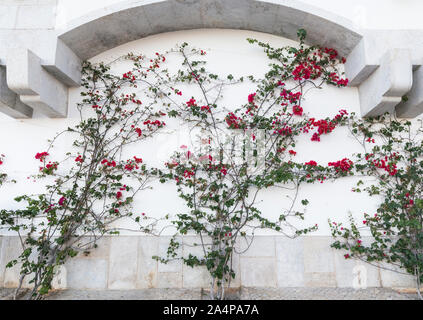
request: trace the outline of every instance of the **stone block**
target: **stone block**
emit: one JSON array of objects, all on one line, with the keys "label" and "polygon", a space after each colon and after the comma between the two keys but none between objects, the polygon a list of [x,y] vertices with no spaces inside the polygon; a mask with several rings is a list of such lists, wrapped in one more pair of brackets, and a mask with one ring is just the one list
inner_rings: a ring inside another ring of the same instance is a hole
[{"label": "stone block", "polygon": [[189,266],[185,265],[183,267],[183,287],[186,288],[208,288],[210,285],[211,281],[211,277],[206,267],[204,266],[198,266],[193,268]]},{"label": "stone block", "polygon": [[181,288],[183,284],[182,273],[183,272],[160,272],[162,273],[158,273],[157,280],[157,288]]},{"label": "stone block", "polygon": [[276,264],[274,258],[249,258],[241,256],[240,260],[240,264],[241,282],[243,286],[250,287],[276,287],[277,283],[276,276]]},{"label": "stone block", "polygon": [[234,270],[235,274],[235,278],[231,279],[230,287],[240,287],[241,285],[241,281],[240,262],[240,255],[236,253],[234,253],[232,259],[232,269]]},{"label": "stone block", "polygon": [[[21,265],[22,264],[18,263],[11,268],[6,268],[7,263],[14,259],[18,260],[22,250],[21,244],[18,236],[8,236],[4,237],[2,245],[2,258],[0,262],[0,267],[4,272],[4,278],[3,283],[4,287],[9,288],[14,288],[18,286],[20,277],[20,271]],[[29,278],[26,277],[23,287],[28,287]]]},{"label": "stone block", "polygon": [[330,244],[332,243],[332,238],[324,236],[309,236],[303,238],[304,248],[304,271],[307,273],[314,273],[318,272],[327,273],[332,273],[335,271],[334,266],[334,249],[330,248]]},{"label": "stone block", "polygon": [[[390,288],[394,287],[399,288],[416,288],[416,281],[414,276],[408,274],[404,274],[405,270],[389,265],[381,265],[387,269],[380,268],[380,274],[382,287],[386,287]],[[396,270],[395,271],[387,270],[388,269]]]},{"label": "stone block", "polygon": [[[204,258],[204,252],[201,240],[202,239],[198,236],[184,236],[183,239],[183,243],[182,254],[184,258],[187,258],[190,254],[199,258]],[[203,242],[206,248],[206,251],[210,248],[208,244],[212,243],[209,239],[203,238]]]},{"label": "stone block", "polygon": [[304,275],[304,286],[309,287],[336,287],[336,279],[335,272],[305,272]]},{"label": "stone block", "polygon": [[[168,264],[160,263],[158,265],[158,271],[159,273],[164,272],[170,272],[174,273],[175,272],[182,273],[182,261],[179,259],[175,260],[173,260],[167,263]],[[166,256],[169,245],[171,238],[170,236],[164,236],[159,238],[159,240],[158,255],[163,258],[166,258]],[[180,247],[176,250],[177,255],[176,258],[180,258],[182,254],[182,250],[183,244],[181,237],[176,240],[180,243]]]},{"label": "stone block", "polygon": [[148,288],[155,288],[157,285],[158,263],[157,261],[152,259],[152,257],[158,254],[158,250],[159,238],[155,237],[140,237],[139,241],[138,254],[138,264],[137,281],[136,286],[141,289]]},{"label": "stone block", "polygon": [[336,279],[337,287],[351,287],[356,288],[377,287],[381,286],[379,270],[377,267],[355,259],[345,259],[342,252],[340,250],[339,252],[335,252],[334,256],[336,275]]},{"label": "stone block", "polygon": [[108,261],[104,259],[80,259],[76,258],[68,261],[65,265],[67,272],[67,284],[68,288],[73,289],[107,289]]},{"label": "stone block", "polygon": [[[98,239],[96,243],[98,247],[87,250],[89,253],[86,254],[82,252],[78,255],[78,259],[106,259],[106,261],[109,257],[110,246],[111,238],[113,237],[105,236],[99,239]],[[91,240],[87,239],[89,238],[86,238],[82,239],[81,244],[83,244]]]},{"label": "stone block", "polygon": [[276,251],[276,268],[278,287],[300,287],[304,286],[304,241],[302,237],[291,239],[287,237],[278,237],[275,239]]},{"label": "stone block", "polygon": [[[12,260],[17,259],[17,260],[22,251],[22,249],[19,237],[15,236],[5,236],[0,238],[2,240],[0,246],[0,287],[3,286],[7,288],[14,288],[18,286],[20,280],[21,274],[20,276],[21,263],[17,263],[16,265],[11,268],[6,268],[6,264]],[[59,268],[58,273],[54,278],[52,284],[54,288],[58,289],[62,289],[66,288],[66,270],[62,270],[63,266]],[[33,285],[29,283],[33,276],[32,274],[25,276],[22,285],[23,288],[29,288]],[[30,260],[35,260],[37,256],[35,251],[29,257]]]},{"label": "stone block", "polygon": [[[186,283],[188,287],[208,287],[211,280],[211,276],[205,267],[201,267],[192,269],[192,268],[183,264],[183,275],[184,287]],[[204,258],[204,253],[203,248],[201,244],[201,239],[197,236],[183,236],[183,257],[187,257],[191,254],[199,258]],[[230,287],[240,287],[239,259],[239,255],[234,251],[232,258],[231,266],[237,276],[230,280]],[[203,241],[206,247],[211,243],[210,239],[204,238],[203,237]],[[201,278],[197,280],[194,279],[194,275],[197,275]],[[237,244],[236,248],[239,249],[238,246]]]},{"label": "stone block", "polygon": [[108,289],[135,289],[136,285],[138,264],[138,243],[139,237],[135,236],[120,236],[110,238],[110,254],[109,261],[108,284]]},{"label": "stone block", "polygon": [[55,275],[52,282],[52,288],[55,289],[67,289],[67,271],[66,267],[62,265],[55,270]]},{"label": "stone block", "polygon": [[273,236],[256,236],[254,237],[248,236],[245,238],[239,238],[237,248],[239,252],[243,252],[241,256],[248,257],[275,257],[275,241]]}]

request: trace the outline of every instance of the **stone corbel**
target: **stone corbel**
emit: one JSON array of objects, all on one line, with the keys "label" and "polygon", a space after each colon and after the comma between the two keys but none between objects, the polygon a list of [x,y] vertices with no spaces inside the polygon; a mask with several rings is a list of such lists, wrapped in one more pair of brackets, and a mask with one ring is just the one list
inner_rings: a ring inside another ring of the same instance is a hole
[{"label": "stone corbel", "polygon": [[33,113],[33,109],[26,105],[21,102],[18,95],[14,92],[8,88],[6,78],[6,66],[0,64],[0,112],[7,114],[7,115],[17,119],[22,118],[31,118]]},{"label": "stone corbel", "polygon": [[371,62],[373,60],[367,55],[369,50],[366,50],[364,37],[355,47],[352,51],[348,56],[345,64],[345,68],[346,76],[349,80],[349,86],[358,86],[370,76],[377,68],[378,64]]},{"label": "stone corbel", "polygon": [[398,117],[405,118],[413,118],[423,113],[423,67],[419,65],[413,73],[413,85],[409,93],[406,94],[406,100],[397,105],[396,109],[396,113]]},{"label": "stone corbel", "polygon": [[403,95],[411,90],[413,81],[411,56],[409,49],[391,49],[386,52],[382,58],[379,67],[364,81],[359,86],[359,94],[361,109],[361,116],[366,117],[381,115],[387,112],[394,112],[395,108],[402,100]]},{"label": "stone corbel", "polygon": [[82,62],[80,58],[61,40],[57,38],[56,40],[56,44],[52,53],[52,58],[41,62],[42,66],[53,75],[60,81],[64,84],[70,87],[79,87],[81,80],[81,68]]},{"label": "stone corbel", "polygon": [[7,84],[10,89],[18,95],[22,103],[52,118],[59,118],[67,116],[67,97],[68,93],[67,86],[60,81],[43,67],[41,59],[30,50],[23,48],[10,49],[7,58]]}]

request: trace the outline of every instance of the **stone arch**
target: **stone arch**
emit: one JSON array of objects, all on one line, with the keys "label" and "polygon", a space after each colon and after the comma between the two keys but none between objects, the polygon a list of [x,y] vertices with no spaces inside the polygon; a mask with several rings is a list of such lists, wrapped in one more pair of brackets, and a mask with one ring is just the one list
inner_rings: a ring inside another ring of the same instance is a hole
[{"label": "stone arch", "polygon": [[321,45],[335,48],[343,55],[348,55],[360,41],[362,36],[349,20],[295,0],[286,1],[238,0],[165,0],[135,1],[127,0],[94,12],[70,22],[67,26],[60,31],[58,37],[77,55],[82,59],[88,59],[100,53],[119,45],[151,35],[166,32],[190,29],[215,28],[252,30],[276,35],[297,41],[297,29],[304,28],[308,33],[307,41],[311,44],[317,43]]}]

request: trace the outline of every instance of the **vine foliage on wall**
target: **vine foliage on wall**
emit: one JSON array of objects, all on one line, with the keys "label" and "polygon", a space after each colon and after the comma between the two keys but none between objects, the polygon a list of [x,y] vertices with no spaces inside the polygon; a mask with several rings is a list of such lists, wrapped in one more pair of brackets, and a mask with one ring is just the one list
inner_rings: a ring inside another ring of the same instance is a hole
[{"label": "vine foliage on wall", "polygon": [[[415,277],[418,295],[421,300],[421,284],[423,280],[423,124],[421,118],[413,123],[407,120],[396,119],[393,115],[388,115],[366,119],[351,119],[349,126],[351,133],[363,147],[364,152],[356,155],[356,162],[354,166],[354,174],[374,178],[370,180],[366,179],[359,180],[352,192],[365,192],[372,197],[378,197],[382,200],[375,213],[364,213],[362,222],[358,222],[350,216],[349,227],[345,226],[341,223],[329,221],[333,236],[336,240],[331,246],[337,249],[346,250],[345,259],[356,258],[375,265],[384,262],[387,269],[397,272],[410,274]],[[364,235],[371,235],[370,241],[363,240]]]},{"label": "vine foliage on wall", "polygon": [[[25,195],[15,198],[24,205],[22,210],[0,210],[0,223],[20,236],[22,247],[21,255],[7,266],[21,265],[21,277],[18,292],[27,276],[32,286],[31,298],[40,299],[49,291],[57,268],[76,255],[89,252],[104,235],[119,234],[118,220],[131,219],[136,226],[135,231],[151,234],[161,234],[160,220],[168,220],[175,230],[166,255],[153,257],[164,264],[179,258],[188,266],[206,268],[210,275],[210,294],[212,299],[225,299],[225,293],[236,273],[232,263],[235,254],[241,254],[252,245],[256,229],[270,229],[292,238],[316,230],[318,225],[298,228],[295,222],[304,219],[304,207],[309,203],[307,199],[297,199],[300,185],[348,176],[366,168],[345,157],[322,166],[312,159],[304,164],[295,161],[297,140],[304,135],[317,144],[339,126],[351,123],[354,116],[349,116],[345,110],[325,119],[309,118],[302,101],[308,89],[323,88],[324,84],[345,87],[348,83],[338,68],[344,61],[334,49],[304,45],[306,31],[298,30],[300,46],[277,48],[253,39],[247,40],[262,49],[271,63],[263,78],[249,76],[237,78],[230,74],[223,77],[206,70],[205,50],[192,48],[186,43],[163,54],[158,53],[152,58],[131,53],[117,60],[131,65],[130,70],[117,76],[110,65],[83,63],[82,100],[77,107],[80,117],[78,124],[61,132],[51,141],[47,149],[34,156],[41,164],[37,178],[48,180],[45,193],[37,195]],[[177,194],[186,203],[186,210],[157,219],[134,211],[135,198],[155,181],[175,184]],[[188,126],[193,144],[189,147],[184,145],[162,166],[147,165],[141,155],[155,150],[145,150],[142,141],[153,137],[165,129],[169,120]],[[266,213],[261,211],[258,198],[263,190],[280,190],[281,197],[292,194],[286,206],[280,208],[276,220],[266,219]],[[256,88],[240,100],[236,107],[227,106],[223,97],[227,89],[247,82]],[[68,152],[60,162],[53,148],[65,136],[74,138]],[[172,74],[166,66],[169,57],[182,57],[182,68]],[[188,254],[181,256],[179,252],[181,245],[192,248]],[[186,235],[196,236],[196,242],[185,243]],[[128,154],[131,145],[136,146],[137,154]],[[359,127],[352,130],[356,134],[366,132]]]},{"label": "vine foliage on wall", "polygon": [[[76,126],[67,128],[50,141],[47,150],[36,154],[34,159],[40,163],[39,172],[35,178],[47,180],[46,192],[38,195],[25,195],[15,198],[17,202],[26,203],[21,210],[0,210],[0,221],[2,226],[16,232],[20,239],[22,251],[18,258],[9,262],[7,267],[12,267],[19,262],[21,276],[15,296],[21,288],[25,278],[30,277],[29,284],[32,288],[30,295],[30,299],[39,299],[50,290],[53,277],[59,267],[69,259],[81,252],[86,254],[97,246],[97,242],[102,236],[119,233],[119,229],[115,227],[115,222],[124,218],[131,219],[140,225],[138,230],[147,231],[158,221],[144,219],[140,222],[140,215],[132,212],[132,203],[136,195],[146,189],[154,174],[147,168],[139,154],[132,155],[125,157],[124,151],[130,145],[149,138],[166,125],[162,120],[162,113],[156,109],[154,102],[142,104],[135,93],[129,92],[137,86],[135,78],[127,74],[116,76],[109,72],[110,66],[100,64],[95,66],[87,62],[83,65],[82,92],[82,101],[76,106],[80,116],[80,121]],[[65,143],[64,136],[74,139],[64,160],[48,160],[53,157],[54,145]],[[149,86],[140,90],[150,95]]]},{"label": "vine foliage on wall", "polygon": [[[139,224],[138,231],[155,234],[158,220],[133,214],[132,204],[136,195],[147,187],[154,177],[165,183],[170,180],[176,182],[178,195],[186,202],[188,210],[172,217],[171,222],[177,230],[170,244],[167,257],[154,257],[164,263],[172,259],[181,259],[189,266],[205,266],[211,275],[211,298],[224,300],[226,288],[235,274],[231,265],[238,238],[244,238],[249,248],[256,228],[268,228],[293,237],[316,230],[318,225],[297,229],[291,219],[304,219],[304,212],[294,209],[300,184],[324,180],[333,169],[316,166],[311,162],[303,164],[293,162],[297,137],[312,132],[311,140],[319,142],[322,135],[330,133],[345,120],[346,112],[342,111],[333,118],[317,120],[307,117],[301,104],[306,86],[319,87],[324,83],[343,87],[348,81],[340,77],[337,67],[341,62],[335,50],[316,46],[308,47],[304,45],[305,31],[300,29],[299,34],[300,47],[275,48],[252,39],[247,41],[262,47],[271,62],[269,70],[261,80],[251,76],[235,79],[231,74],[223,78],[206,70],[204,60],[195,60],[207,54],[202,50],[190,49],[187,43],[165,54],[183,56],[182,69],[172,75],[165,67],[166,55],[157,53],[151,60],[141,55],[129,54],[121,59],[132,63],[132,69],[121,75],[114,75],[109,65],[84,63],[82,101],[78,106],[80,123],[59,133],[52,141],[46,151],[37,153],[34,158],[41,163],[38,178],[50,179],[45,193],[35,196],[26,195],[15,198],[19,202],[26,202],[25,209],[1,211],[1,222],[19,235],[23,250],[19,258],[10,262],[8,267],[21,263],[21,277],[18,292],[26,276],[31,276],[32,291],[31,298],[40,298],[50,290],[53,277],[58,267],[80,252],[88,252],[103,235],[119,233],[114,223],[123,218],[130,218]],[[164,117],[177,119],[200,131],[201,135],[194,149],[176,153],[164,168],[148,168],[139,155],[123,158],[127,146],[148,138],[166,126]],[[257,206],[257,197],[260,191],[277,186],[297,190],[288,207],[282,210],[277,221],[271,221],[265,217]],[[236,111],[220,103],[222,94],[226,86],[239,84],[245,81],[255,84],[256,89]],[[180,245],[175,235],[198,235],[201,243],[191,245],[201,249],[202,254],[178,258],[177,249]],[[71,150],[62,161],[51,160],[53,147],[64,135],[75,136]],[[200,95],[181,101],[186,96],[176,87],[184,85],[196,87]],[[307,205],[308,201],[303,198],[302,205]]]},{"label": "vine foliage on wall", "polygon": [[[233,264],[234,254],[241,254],[251,247],[256,229],[270,229],[292,238],[317,230],[317,225],[301,228],[295,227],[295,220],[304,219],[304,211],[296,208],[300,184],[321,181],[334,174],[332,168],[319,166],[318,171],[312,163],[303,164],[295,162],[295,147],[299,136],[309,134],[312,141],[319,141],[321,136],[329,133],[345,121],[347,113],[343,110],[332,119],[311,119],[306,116],[302,104],[307,87],[320,88],[323,83],[344,87],[348,81],[341,78],[338,66],[342,61],[334,50],[316,46],[308,47],[304,46],[305,30],[299,30],[300,48],[290,47],[276,48],[253,39],[247,39],[252,44],[256,44],[264,50],[270,61],[269,70],[261,80],[251,77],[236,79],[230,74],[222,78],[206,70],[206,62],[200,58],[205,54],[203,50],[191,49],[186,43],[179,47],[178,52],[183,58],[183,69],[174,77],[166,77],[163,81],[171,86],[187,83],[194,85],[199,93],[175,109],[175,113],[199,133],[194,139],[193,149],[183,146],[183,150],[175,153],[166,165],[168,170],[160,171],[162,181],[174,180],[179,196],[185,201],[189,210],[179,214],[172,221],[177,231],[171,241],[166,257],[155,257],[164,263],[180,258],[186,265],[193,267],[205,267],[211,275],[210,295],[212,299],[224,299],[225,291],[236,274]],[[273,188],[281,190],[280,197],[287,196],[287,190],[295,190],[286,208],[278,208],[278,219],[269,220],[258,206],[260,192]],[[227,86],[235,85],[246,81],[253,83],[257,89],[246,96],[244,102],[237,108],[228,108],[220,96]],[[197,235],[196,242],[181,240],[180,235]],[[193,250],[181,257],[179,251],[182,245]],[[302,203],[305,207],[309,200],[303,199]]]}]

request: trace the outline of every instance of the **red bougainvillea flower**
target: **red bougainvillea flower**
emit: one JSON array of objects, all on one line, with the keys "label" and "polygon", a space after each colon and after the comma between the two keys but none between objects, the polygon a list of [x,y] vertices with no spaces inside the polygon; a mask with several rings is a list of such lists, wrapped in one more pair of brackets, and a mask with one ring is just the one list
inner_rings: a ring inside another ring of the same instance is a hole
[{"label": "red bougainvillea flower", "polygon": [[234,113],[230,112],[225,118],[227,125],[228,123],[229,128],[236,129],[237,129],[241,128],[242,124],[242,119],[236,116]]},{"label": "red bougainvillea flower", "polygon": [[114,161],[108,161],[107,159],[103,159],[105,160],[102,160],[101,164],[102,164],[109,167],[116,167],[116,162]]},{"label": "red bougainvillea flower", "polygon": [[133,75],[131,71],[127,71],[129,72],[123,74],[123,79],[128,79],[132,82],[136,80],[135,76]]},{"label": "red bougainvillea flower", "polygon": [[61,206],[63,206],[66,200],[66,198],[65,197],[61,197],[59,200],[58,204]]},{"label": "red bougainvillea flower", "polygon": [[310,118],[308,122],[304,128],[303,129],[304,132],[309,132],[309,131],[312,127],[316,127],[318,131],[314,133],[311,139],[313,141],[320,141],[320,137],[321,135],[331,133],[336,127],[345,117],[348,113],[346,110],[342,109],[339,112],[333,119],[329,120],[324,119],[318,120],[314,118]]},{"label": "red bougainvillea flower", "polygon": [[35,155],[35,159],[40,160],[40,162],[42,162],[46,159],[45,158],[50,154],[46,152],[40,152],[42,153],[38,153]]},{"label": "red bougainvillea flower", "polygon": [[135,128],[135,131],[138,135],[138,137],[141,137],[142,133],[142,130],[139,128]]},{"label": "red bougainvillea flower", "polygon": [[151,126],[158,126],[156,127],[160,128],[166,125],[166,123],[162,121],[158,120],[152,121],[153,120],[148,120],[143,123],[143,124],[148,126],[150,130],[151,128]]},{"label": "red bougainvillea flower", "polygon": [[344,257],[346,259],[350,258],[350,255],[349,254],[345,254]]},{"label": "red bougainvillea flower", "polygon": [[189,107],[196,106],[196,100],[192,98],[190,100],[186,102],[187,106]]},{"label": "red bougainvillea flower", "polygon": [[318,141],[319,143],[320,139],[320,135],[318,133],[314,133],[311,139],[311,141]]},{"label": "red bougainvillea flower", "polygon": [[338,75],[334,72],[329,74],[329,81],[330,81],[341,87],[344,87],[348,85],[349,80],[347,78],[345,79],[340,79]]},{"label": "red bougainvillea flower", "polygon": [[325,53],[329,55],[329,59],[333,60],[334,59],[338,56],[338,54],[337,50],[333,49],[334,48],[329,48],[325,47],[324,50]]},{"label": "red bougainvillea flower", "polygon": [[195,173],[193,171],[185,170],[184,173],[184,177],[187,178],[192,178],[190,177],[194,176]]},{"label": "red bougainvillea flower", "polygon": [[397,169],[397,165],[394,163],[388,163],[388,161],[393,159],[396,155],[395,153],[390,157],[385,157],[385,159],[377,160],[373,160],[373,165],[378,168],[383,169],[387,172],[392,176],[396,175],[398,171]]},{"label": "red bougainvillea flower", "polygon": [[293,114],[298,116],[302,116],[303,112],[303,108],[302,107],[298,105],[294,105],[293,108]]},{"label": "red bougainvillea flower", "polygon": [[119,199],[121,198],[123,194],[121,193],[123,192],[118,191],[116,194],[116,198]]},{"label": "red bougainvillea flower", "polygon": [[295,155],[298,153],[293,150],[289,150],[289,154],[296,156]]},{"label": "red bougainvillea flower", "polygon": [[249,94],[248,97],[248,102],[252,104],[254,103],[254,99],[256,95],[256,93],[251,93],[253,94]]},{"label": "red bougainvillea flower", "polygon": [[312,160],[310,161],[305,163],[305,165],[312,166],[317,166],[317,162]]},{"label": "red bougainvillea flower", "polygon": [[349,80],[347,79],[341,79],[337,81],[337,84],[340,86],[344,86],[344,87],[348,85]]},{"label": "red bougainvillea flower", "polygon": [[46,213],[47,213],[53,209],[54,205],[55,204],[50,204],[46,210],[43,211]]},{"label": "red bougainvillea flower", "polygon": [[341,160],[336,162],[332,162],[328,163],[328,166],[332,166],[335,167],[337,172],[341,171],[346,172],[350,171],[352,169],[353,163],[352,161],[347,158],[345,158]]},{"label": "red bougainvillea flower", "polygon": [[309,79],[311,74],[311,70],[310,66],[307,66],[307,63],[305,63],[297,66],[292,73],[294,77],[294,81],[295,80]]},{"label": "red bougainvillea flower", "polygon": [[52,169],[57,169],[58,163],[56,162],[52,162],[54,163],[49,162],[46,166],[46,169],[50,169],[54,168]]},{"label": "red bougainvillea flower", "polygon": [[227,170],[223,165],[220,171],[223,175],[226,175],[227,174]]},{"label": "red bougainvillea flower", "polygon": [[125,170],[131,171],[136,167],[131,163],[127,163],[124,168],[125,168]]},{"label": "red bougainvillea flower", "polygon": [[77,155],[79,156],[75,159],[75,162],[79,162],[82,163],[83,161],[83,159],[81,155]]},{"label": "red bougainvillea flower", "polygon": [[49,162],[49,163],[44,166],[46,167],[40,167],[39,170],[44,173],[50,175],[48,174],[52,174],[54,170],[57,170],[59,163],[57,162]]},{"label": "red bougainvillea flower", "polygon": [[302,94],[301,93],[301,92],[292,93],[292,92],[285,89],[284,88],[280,94],[283,98],[291,103],[296,103],[300,98]]},{"label": "red bougainvillea flower", "polygon": [[135,156],[133,157],[136,163],[138,164],[143,162],[142,158],[138,158]]},{"label": "red bougainvillea flower", "polygon": [[201,110],[204,111],[206,111],[210,113],[211,111],[209,106],[201,106]]},{"label": "red bougainvillea flower", "polygon": [[279,129],[278,129],[274,131],[274,134],[277,134],[283,136],[288,136],[292,135],[292,131],[293,132],[291,127],[287,126],[284,127]]}]

